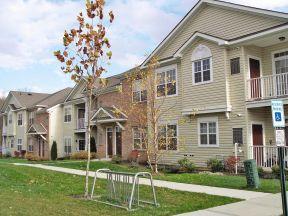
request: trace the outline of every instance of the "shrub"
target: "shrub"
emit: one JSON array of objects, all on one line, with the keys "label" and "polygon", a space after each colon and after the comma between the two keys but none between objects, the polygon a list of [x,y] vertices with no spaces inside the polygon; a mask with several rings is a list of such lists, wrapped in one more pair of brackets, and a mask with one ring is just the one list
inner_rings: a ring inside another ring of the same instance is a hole
[{"label": "shrub", "polygon": [[53,160],[53,161],[57,159],[57,145],[56,141],[53,141],[53,143],[51,149],[51,160]]},{"label": "shrub", "polygon": [[[88,152],[86,151],[78,151],[80,152],[76,152],[72,154],[71,159],[78,160],[83,160],[88,159]],[[91,159],[95,159],[97,158],[97,154],[96,153],[92,153],[91,151]]]},{"label": "shrub", "polygon": [[140,154],[138,150],[134,150],[132,151],[131,151],[130,155],[128,157],[128,161],[132,163],[133,162],[134,162],[138,163],[138,159],[140,156]]},{"label": "shrub", "polygon": [[225,170],[229,172],[229,173],[233,173],[235,172],[235,168],[236,164],[239,164],[240,160],[240,158],[237,158],[233,156],[231,156],[227,158],[224,163]]},{"label": "shrub", "polygon": [[195,172],[196,168],[195,164],[189,159],[186,157],[178,161],[178,163],[180,166],[180,168],[182,171],[192,173],[190,172]]},{"label": "shrub", "polygon": [[94,137],[91,137],[90,142],[90,151],[96,153],[97,153],[97,151],[96,142]]},{"label": "shrub", "polygon": [[21,157],[24,158],[25,158],[26,152],[26,150],[21,150],[20,153]]},{"label": "shrub", "polygon": [[3,155],[4,158],[10,158],[11,156],[11,152],[7,151],[6,154]]},{"label": "shrub", "polygon": [[175,174],[179,173],[181,168],[180,165],[172,165],[168,167],[166,169],[166,166],[164,172],[168,173]]},{"label": "shrub", "polygon": [[257,167],[259,177],[262,178],[265,176],[265,172],[263,168],[261,167]]},{"label": "shrub", "polygon": [[223,161],[219,160],[215,158],[211,159],[210,158],[207,162],[207,166],[210,170],[211,169],[212,172],[220,172],[224,171],[224,166]]},{"label": "shrub", "polygon": [[25,157],[28,161],[39,161],[40,160],[39,156],[36,155],[32,153],[27,153]]},{"label": "shrub", "polygon": [[14,151],[14,156],[17,158],[21,157],[20,156],[20,152],[18,151]]},{"label": "shrub", "polygon": [[116,155],[112,157],[112,163],[116,164],[120,164],[122,161],[122,157],[120,155]]}]

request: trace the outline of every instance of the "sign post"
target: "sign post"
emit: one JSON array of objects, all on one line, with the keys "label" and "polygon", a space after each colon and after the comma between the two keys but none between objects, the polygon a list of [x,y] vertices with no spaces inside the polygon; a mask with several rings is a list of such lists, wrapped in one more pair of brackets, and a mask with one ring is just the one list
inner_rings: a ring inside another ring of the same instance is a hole
[{"label": "sign post", "polygon": [[288,216],[287,201],[286,187],[285,180],[285,171],[284,156],[285,136],[285,130],[284,132],[285,124],[285,118],[284,113],[283,102],[280,100],[273,100],[271,101],[271,105],[273,124],[274,129],[275,127],[275,132],[276,144],[278,148],[279,167],[280,169],[280,176],[281,192],[282,200],[283,216]]}]

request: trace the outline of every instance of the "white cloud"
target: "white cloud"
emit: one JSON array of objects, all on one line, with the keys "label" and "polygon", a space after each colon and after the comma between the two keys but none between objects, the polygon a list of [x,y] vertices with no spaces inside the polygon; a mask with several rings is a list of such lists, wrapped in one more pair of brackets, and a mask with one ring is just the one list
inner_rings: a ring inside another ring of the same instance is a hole
[{"label": "white cloud", "polygon": [[0,98],[6,97],[8,94],[9,93],[5,91],[0,89]]}]

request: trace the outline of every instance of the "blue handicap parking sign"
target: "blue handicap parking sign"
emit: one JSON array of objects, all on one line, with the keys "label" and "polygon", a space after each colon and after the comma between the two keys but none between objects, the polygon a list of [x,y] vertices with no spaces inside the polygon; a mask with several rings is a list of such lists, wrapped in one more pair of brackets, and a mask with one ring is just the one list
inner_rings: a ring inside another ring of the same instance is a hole
[{"label": "blue handicap parking sign", "polygon": [[282,120],[281,112],[275,112],[275,121],[281,122]]}]

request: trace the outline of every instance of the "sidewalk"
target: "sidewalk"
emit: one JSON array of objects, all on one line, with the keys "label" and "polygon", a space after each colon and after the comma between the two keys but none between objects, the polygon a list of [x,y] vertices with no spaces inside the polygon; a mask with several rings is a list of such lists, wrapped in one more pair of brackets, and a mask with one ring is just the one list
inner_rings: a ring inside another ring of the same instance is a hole
[{"label": "sidewalk", "polygon": [[189,213],[184,213],[177,216],[277,216],[282,215],[282,207],[281,194],[271,194],[263,197],[260,197],[240,202],[216,207],[204,210],[197,211]]},{"label": "sidewalk", "polygon": [[[263,198],[270,194],[266,193],[241,190],[223,188],[206,186],[191,184],[180,183],[158,180],[154,180],[154,185],[157,187],[169,188],[170,189],[181,191],[191,192],[204,193],[212,195],[224,196],[228,197],[237,198],[245,200],[248,200],[256,198]],[[51,166],[44,165],[40,164],[26,164],[14,163],[14,165],[21,166],[26,166],[38,168],[71,174],[85,176],[85,171],[81,170],[66,168]],[[139,183],[143,185],[150,185],[150,183],[148,179],[141,178]],[[102,173],[98,176],[101,178],[106,179],[106,175]],[[90,172],[88,176],[94,177],[94,172]]]}]

